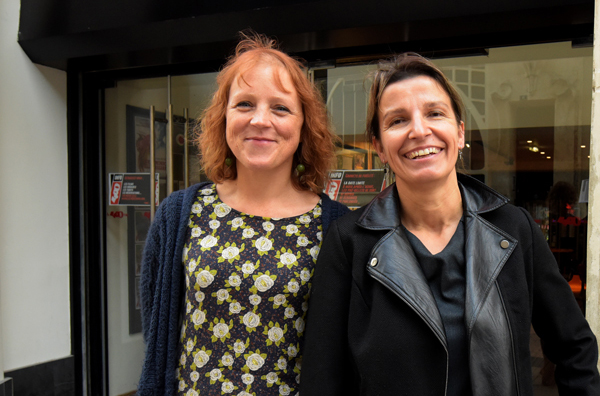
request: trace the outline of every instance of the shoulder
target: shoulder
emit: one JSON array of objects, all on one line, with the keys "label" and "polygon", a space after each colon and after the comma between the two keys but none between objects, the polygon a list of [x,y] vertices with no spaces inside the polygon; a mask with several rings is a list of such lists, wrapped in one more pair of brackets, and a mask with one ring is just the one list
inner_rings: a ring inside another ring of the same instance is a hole
[{"label": "shoulder", "polygon": [[193,185],[185,189],[176,191],[172,193],[169,197],[173,197],[173,200],[181,201],[182,205],[191,205],[191,203],[196,197],[199,193],[203,195],[211,195],[215,194],[214,184],[211,182],[202,182]]},{"label": "shoulder", "polygon": [[344,244],[364,243],[368,244],[367,241],[372,239],[376,241],[381,237],[381,233],[367,230],[357,224],[359,219],[365,210],[365,206],[353,211],[348,211],[342,216],[333,221],[332,222],[331,228],[335,228],[336,233]]},{"label": "shoulder", "polygon": [[524,208],[518,207],[509,203],[507,203],[490,212],[481,214],[482,217],[501,228],[512,228],[524,226],[529,227],[530,221],[533,221],[530,215]]},{"label": "shoulder", "polygon": [[177,217],[177,215],[183,211],[190,211],[193,203],[198,192],[205,188],[211,187],[212,182],[201,182],[203,183],[198,183],[185,189],[175,191],[168,196],[161,202],[156,214],[156,219],[161,219],[163,221]]},{"label": "shoulder", "polygon": [[329,213],[332,221],[344,215],[350,211],[348,207],[336,201],[331,200],[327,194],[321,192],[321,199],[323,211]]},{"label": "shoulder", "polygon": [[522,245],[527,246],[535,240],[540,237],[541,233],[540,227],[526,209],[508,203],[490,212],[481,215],[481,217],[518,240]]}]

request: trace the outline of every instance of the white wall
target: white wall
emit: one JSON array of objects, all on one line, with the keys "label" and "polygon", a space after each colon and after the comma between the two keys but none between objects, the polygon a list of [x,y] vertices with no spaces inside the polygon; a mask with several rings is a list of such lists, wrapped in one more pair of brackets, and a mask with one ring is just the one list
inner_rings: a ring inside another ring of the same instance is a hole
[{"label": "white wall", "polygon": [[66,99],[66,72],[35,65],[29,60],[17,43],[20,0],[0,0],[0,318],[0,372],[19,368],[65,357],[71,355],[70,338],[67,173]]},{"label": "white wall", "polygon": [[[586,317],[596,336],[600,338],[600,251],[598,247],[600,243],[600,177],[598,172],[591,172],[589,186],[589,212],[587,258],[587,284],[586,307]],[[600,165],[600,1],[596,0],[595,7],[594,44],[593,61],[593,77],[591,142],[590,169],[598,169]],[[600,370],[600,359],[597,366]]]}]

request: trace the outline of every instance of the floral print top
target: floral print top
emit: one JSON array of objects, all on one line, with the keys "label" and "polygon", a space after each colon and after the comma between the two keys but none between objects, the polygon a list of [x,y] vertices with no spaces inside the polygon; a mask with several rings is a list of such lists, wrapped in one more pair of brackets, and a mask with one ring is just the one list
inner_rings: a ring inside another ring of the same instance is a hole
[{"label": "floral print top", "polygon": [[194,396],[231,394],[239,396],[298,395],[300,377],[302,340],[311,278],[322,239],[321,201],[309,212],[296,217],[277,219],[250,215],[239,212],[219,200],[215,185],[198,192],[197,199],[192,208],[183,256],[186,289],[183,324],[178,354],[180,358],[177,374],[179,395]]}]

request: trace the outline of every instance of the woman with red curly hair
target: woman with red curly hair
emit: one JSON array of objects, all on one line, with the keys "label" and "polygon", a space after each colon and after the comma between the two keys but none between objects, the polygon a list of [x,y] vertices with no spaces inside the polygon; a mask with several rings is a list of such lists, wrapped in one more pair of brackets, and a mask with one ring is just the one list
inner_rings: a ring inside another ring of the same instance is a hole
[{"label": "woman with red curly hair", "polygon": [[311,279],[322,238],[330,222],[345,213],[347,208],[331,200],[322,192],[334,154],[334,136],[329,128],[324,103],[299,62],[275,48],[274,41],[259,35],[244,37],[217,78],[218,87],[209,106],[201,116],[197,143],[201,153],[201,164],[210,181],[170,195],[161,205],[149,233],[143,256],[141,290],[143,327],[147,350],[141,379],[138,388],[138,395],[281,395],[296,394],[299,386],[304,325]]}]

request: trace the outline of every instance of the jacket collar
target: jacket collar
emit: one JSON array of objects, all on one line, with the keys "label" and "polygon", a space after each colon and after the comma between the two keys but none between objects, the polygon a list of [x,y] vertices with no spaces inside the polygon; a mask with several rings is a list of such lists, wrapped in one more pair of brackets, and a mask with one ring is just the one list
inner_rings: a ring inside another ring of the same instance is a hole
[{"label": "jacket collar", "polygon": [[[400,201],[395,182],[379,194],[368,204],[364,212],[357,221],[357,225],[369,229],[375,230],[394,229],[400,226],[400,211],[401,213]],[[476,214],[486,213],[504,205],[510,200],[469,175],[457,174],[462,193],[463,205],[466,210],[471,213]]]},{"label": "jacket collar", "polygon": [[[506,204],[509,200],[471,177],[459,175],[459,183],[463,199],[465,222],[465,273],[466,277],[465,304],[465,323],[469,334],[477,334],[471,339],[472,345],[486,344],[481,335],[486,333],[480,329],[499,327],[496,333],[507,334],[508,325],[498,293],[495,288],[495,280],[516,246],[517,240],[480,217],[479,214],[491,211]],[[441,342],[446,346],[444,327],[435,299],[400,223],[400,201],[394,184],[380,194],[367,206],[357,222],[359,226],[372,230],[389,230],[373,247],[368,263],[365,263],[367,272],[408,304],[429,326]],[[503,368],[510,367],[509,359],[505,359],[498,365]],[[481,347],[474,350],[481,352]]]}]

